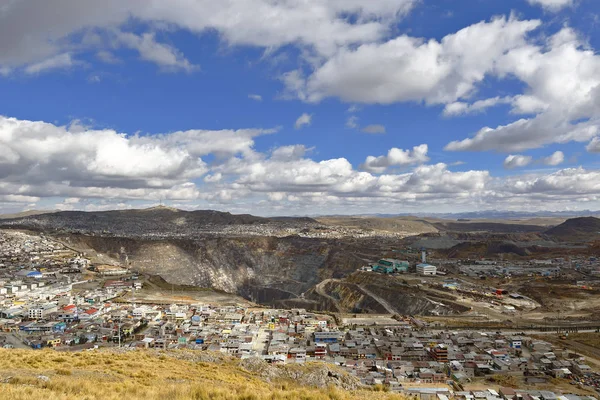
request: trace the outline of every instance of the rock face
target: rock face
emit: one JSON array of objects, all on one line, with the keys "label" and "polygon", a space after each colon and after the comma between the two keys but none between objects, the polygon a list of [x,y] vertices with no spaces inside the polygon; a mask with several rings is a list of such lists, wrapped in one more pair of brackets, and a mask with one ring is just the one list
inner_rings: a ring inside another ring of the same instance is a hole
[{"label": "rock face", "polygon": [[129,267],[144,273],[162,276],[168,283],[208,287],[242,295],[249,299],[263,303],[297,297],[322,280],[347,276],[366,263],[355,254],[360,252],[361,256],[376,258],[391,244],[384,241],[350,240],[325,240],[295,237],[278,238],[274,237],[210,237],[191,239],[149,240],[81,235],[61,235],[60,240],[77,250],[91,249],[121,261],[129,263]]},{"label": "rock face", "polygon": [[258,358],[249,358],[241,361],[240,366],[247,371],[269,382],[278,381],[293,381],[300,385],[321,388],[327,388],[333,386],[348,390],[355,390],[361,387],[359,379],[350,375],[334,366],[323,363],[310,363],[302,365],[282,365],[274,366],[269,364],[263,360]]}]

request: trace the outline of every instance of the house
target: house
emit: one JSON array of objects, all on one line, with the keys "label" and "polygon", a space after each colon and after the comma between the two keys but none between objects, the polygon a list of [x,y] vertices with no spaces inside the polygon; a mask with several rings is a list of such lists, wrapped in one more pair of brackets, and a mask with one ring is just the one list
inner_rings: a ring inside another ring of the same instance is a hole
[{"label": "house", "polygon": [[509,338],[509,347],[515,349],[521,349],[523,344],[523,342],[522,338],[517,336],[518,337],[513,337]]},{"label": "house", "polygon": [[426,263],[422,263],[417,265],[416,270],[417,274],[421,275],[426,276],[436,275],[437,271],[437,267]]},{"label": "house", "polygon": [[340,332],[314,332],[314,339],[316,343],[338,343],[341,335]]},{"label": "house", "polygon": [[592,370],[588,365],[584,364],[573,363],[573,372],[579,376],[583,375],[587,375],[591,373],[593,371]]},{"label": "house", "polygon": [[89,320],[95,318],[100,315],[99,310],[96,308],[91,308],[89,309],[84,311],[84,312],[79,314],[79,318],[82,320]]}]

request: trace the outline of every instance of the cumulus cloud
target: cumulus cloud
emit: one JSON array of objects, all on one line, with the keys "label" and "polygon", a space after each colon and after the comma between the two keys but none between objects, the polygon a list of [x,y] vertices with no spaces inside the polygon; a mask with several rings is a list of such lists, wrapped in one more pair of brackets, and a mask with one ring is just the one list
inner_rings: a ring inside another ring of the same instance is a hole
[{"label": "cumulus cloud", "polygon": [[310,114],[304,113],[296,120],[295,125],[295,129],[299,130],[300,129],[306,126],[310,126],[312,122],[312,115]]},{"label": "cumulus cloud", "polygon": [[374,134],[382,134],[386,133],[386,127],[382,125],[375,124],[373,125],[369,125],[362,128],[361,130],[363,133]]},{"label": "cumulus cloud", "polygon": [[531,195],[533,194],[549,196],[558,196],[565,197],[581,195],[588,196],[596,196],[600,194],[600,171],[596,170],[587,170],[580,167],[564,169],[548,175],[519,177],[513,179],[505,182],[504,187],[511,192],[515,194],[524,194]]},{"label": "cumulus cloud", "polygon": [[365,162],[361,165],[361,169],[375,173],[383,173],[388,168],[394,166],[404,166],[428,162],[430,157],[427,157],[428,149],[428,145],[422,144],[423,145],[416,146],[411,150],[404,150],[396,148],[390,149],[387,155],[378,157],[368,156]]},{"label": "cumulus cloud", "polygon": [[586,147],[587,151],[591,153],[600,153],[600,137],[595,137]]},{"label": "cumulus cloud", "polygon": [[542,159],[543,164],[550,166],[555,166],[559,165],[563,163],[565,159],[564,153],[561,151],[556,151],[551,155],[547,157]]},{"label": "cumulus cloud", "polygon": [[542,44],[528,44],[509,50],[496,61],[496,71],[499,77],[513,76],[519,79],[527,85],[526,93],[514,97],[512,113],[517,114],[536,114],[532,117],[522,118],[511,123],[494,128],[486,127],[477,132],[474,137],[452,142],[446,146],[446,150],[477,151],[491,150],[502,151],[522,151],[528,149],[538,148],[551,143],[586,142],[597,136],[600,131],[600,57],[579,39],[575,32],[569,28],[563,28]]},{"label": "cumulus cloud", "polygon": [[560,119],[556,114],[544,113],[532,119],[521,119],[512,123],[494,128],[485,127],[478,131],[474,137],[450,142],[444,149],[451,151],[501,151],[505,152],[520,151],[537,148],[552,143],[566,143],[572,141],[585,142],[595,137],[600,131],[600,125],[599,120],[590,120],[574,124]]},{"label": "cumulus cloud", "polygon": [[262,96],[257,94],[249,94],[248,97],[250,99],[260,102],[263,100]]},{"label": "cumulus cloud", "polygon": [[526,41],[527,34],[539,26],[540,20],[522,21],[512,18],[496,18],[489,22],[481,22],[444,37],[441,41],[429,40],[402,35],[383,43],[367,43],[354,48],[342,48],[314,71],[308,78],[302,79],[302,73],[295,73],[294,87],[288,88],[309,101],[317,102],[327,97],[336,96],[347,102],[388,104],[406,101],[425,102],[429,104],[444,104],[453,102],[472,93],[485,76],[493,72],[496,60],[509,50],[521,47]]},{"label": "cumulus cloud", "polygon": [[[373,212],[374,198],[379,211],[401,208],[408,211],[472,209],[473,206],[501,209],[529,209],[533,204],[545,209],[573,205],[575,201],[583,207],[593,208],[600,198],[600,171],[581,168],[564,169],[548,174],[531,174],[494,177],[487,170],[452,171],[448,165],[441,163],[429,165],[426,145],[416,146],[410,150],[392,149],[384,156],[367,158],[362,170],[355,168],[345,157],[318,161],[308,158],[309,149],[302,145],[281,146],[266,153],[256,152],[253,138],[273,132],[260,130],[216,131],[195,130],[148,136],[123,134],[110,130],[95,130],[78,125],[62,127],[47,123],[2,117],[0,121],[0,145],[4,151],[0,152],[0,209],[22,209],[51,199],[62,198],[57,207],[64,209],[102,209],[139,207],[141,202],[152,204],[160,199],[189,208],[218,208],[237,212],[284,213],[291,207],[299,213],[332,212]],[[393,166],[403,167],[403,173],[385,172]],[[218,154],[209,165],[200,157]],[[556,163],[561,157],[556,153],[547,158]],[[512,164],[519,164],[519,158],[528,156],[514,156]]]},{"label": "cumulus cloud", "polygon": [[516,155],[510,155],[505,158],[503,165],[507,169],[520,168],[529,165],[533,160],[534,159],[530,156]]},{"label": "cumulus cloud", "polygon": [[556,12],[563,8],[573,5],[573,0],[527,0],[530,4],[535,5],[539,5],[548,10]]},{"label": "cumulus cloud", "polygon": [[151,136],[127,135],[110,130],[91,130],[73,123],[70,127],[60,127],[46,122],[20,120],[13,118],[0,117],[0,145],[3,150],[0,154],[0,194],[9,194],[40,197],[54,196],[77,197],[104,197],[141,198],[158,195],[165,198],[195,198],[199,195],[193,181],[208,172],[207,164],[199,157],[210,154],[221,155],[252,154],[253,137],[271,132],[262,130],[216,131],[191,130]]},{"label": "cumulus cloud", "polygon": [[[298,2],[262,0],[245,1],[225,0],[216,5],[213,0],[202,0],[191,2],[187,0],[174,0],[167,3],[161,0],[106,0],[101,3],[91,0],[64,0],[58,3],[36,2],[35,7],[25,1],[13,1],[4,5],[0,14],[0,66],[19,67],[37,63],[55,56],[76,45],[95,46],[102,40],[76,41],[81,37],[78,33],[126,26],[131,20],[151,24],[159,22],[200,35],[214,29],[227,44],[256,46],[272,49],[291,44],[307,47],[318,54],[331,54],[340,46],[375,41],[387,35],[389,26],[411,10],[417,0],[373,0],[366,2],[355,0],[311,0]],[[143,58],[185,70],[189,67],[182,55],[168,46],[156,43],[148,32],[139,32],[125,39],[130,46],[139,50]],[[348,16],[352,16],[355,22],[349,22]]]},{"label": "cumulus cloud", "polygon": [[295,160],[303,158],[309,149],[308,149],[303,145],[292,145],[288,146],[283,146],[276,149],[272,151],[271,158],[273,160],[277,160],[281,161],[290,160]]}]

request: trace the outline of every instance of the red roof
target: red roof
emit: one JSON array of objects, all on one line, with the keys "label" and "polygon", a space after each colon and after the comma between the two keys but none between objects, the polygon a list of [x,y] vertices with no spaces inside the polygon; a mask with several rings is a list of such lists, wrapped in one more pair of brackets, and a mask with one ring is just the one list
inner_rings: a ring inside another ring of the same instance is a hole
[{"label": "red roof", "polygon": [[97,310],[99,309],[94,308],[92,308],[85,311],[85,313],[89,315],[94,314],[99,311]]},{"label": "red roof", "polygon": [[74,310],[76,307],[76,305],[74,305],[70,304],[72,305],[67,305],[62,307],[63,310],[68,311]]}]

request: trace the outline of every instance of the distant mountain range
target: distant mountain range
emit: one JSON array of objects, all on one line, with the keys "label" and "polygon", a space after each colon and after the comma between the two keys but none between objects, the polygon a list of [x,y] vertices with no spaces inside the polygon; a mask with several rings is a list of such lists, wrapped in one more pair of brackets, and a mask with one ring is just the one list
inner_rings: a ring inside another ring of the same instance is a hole
[{"label": "distant mountain range", "polygon": [[[525,212],[507,211],[490,210],[483,211],[456,213],[410,213],[388,214],[368,214],[354,215],[356,216],[385,218],[406,217],[412,216],[424,218],[428,217],[432,218],[447,219],[513,219],[536,218],[552,217],[561,218],[568,218],[594,216],[600,217],[600,211],[592,211],[588,210],[578,211],[547,211]],[[334,217],[330,215],[326,217]]]},{"label": "distant mountain range", "polygon": [[[278,216],[266,218],[260,217],[252,217],[252,223],[269,221],[294,221],[315,222],[310,218],[347,217],[395,218],[400,217],[436,218],[441,219],[459,220],[498,219],[504,220],[532,218],[546,218],[550,217],[561,218],[592,217],[600,217],[600,211],[583,210],[581,211],[543,211],[527,212],[492,210],[481,211],[454,213],[403,213],[391,214],[385,213],[363,214],[317,214],[310,216],[295,215],[289,216]],[[231,219],[236,220],[238,216],[228,213],[209,210],[202,210],[186,211],[164,206],[158,206],[142,210],[121,210],[106,211],[103,213],[126,213],[130,211],[134,214],[140,211],[155,211],[159,210],[177,212],[181,212],[182,214],[195,213],[203,214],[204,217],[211,215],[211,220],[220,219],[222,223],[226,219]],[[0,220],[5,219],[14,219],[39,215],[70,213],[65,211],[55,210],[32,210],[24,212],[11,214],[0,214]],[[250,215],[240,215],[242,223],[248,223]],[[72,211],[72,213],[85,213],[82,211]],[[219,218],[226,215],[230,216],[223,219]],[[95,214],[89,212],[85,214]]]}]

